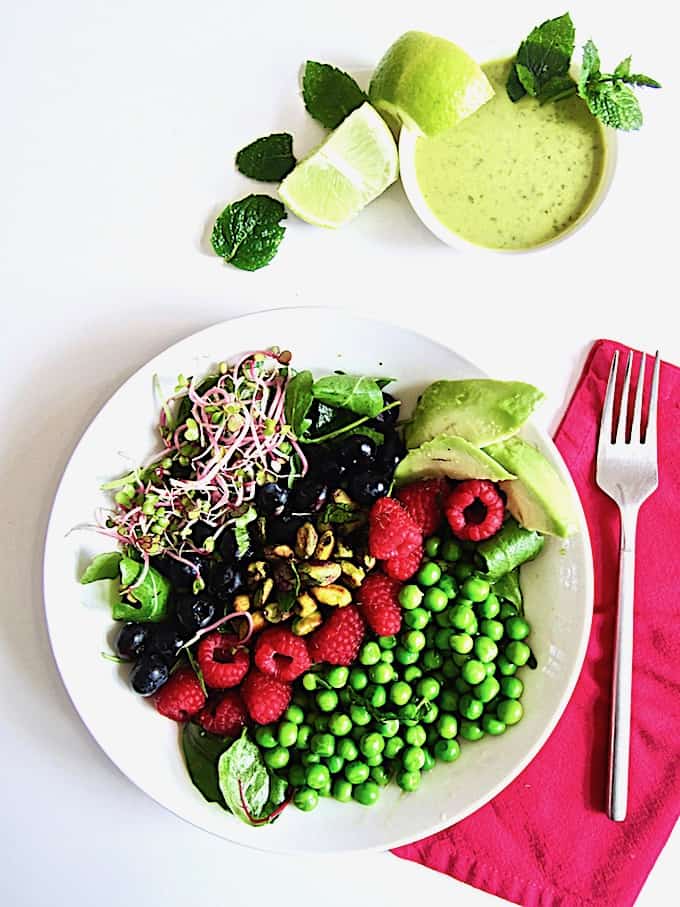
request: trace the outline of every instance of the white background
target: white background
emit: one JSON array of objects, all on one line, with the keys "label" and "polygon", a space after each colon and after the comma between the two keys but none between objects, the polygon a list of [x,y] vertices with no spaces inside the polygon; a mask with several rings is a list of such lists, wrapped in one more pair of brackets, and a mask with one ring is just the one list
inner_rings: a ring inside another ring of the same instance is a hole
[{"label": "white background", "polygon": [[[0,899],[4,905],[231,903],[238,906],[267,899],[280,905],[404,904],[414,900],[482,906],[495,900],[459,883],[386,855],[297,861],[237,849],[181,822],[138,792],[99,751],[70,705],[53,663],[44,626],[40,583],[42,539],[50,503],[66,459],[85,426],[116,386],[144,361],[183,335],[234,315],[276,305],[335,304],[391,318],[442,339],[498,377],[528,378],[550,395],[542,420],[554,427],[592,339],[611,336],[680,361],[680,339],[672,313],[677,308],[677,132],[676,29],[667,3],[570,2],[579,44],[592,35],[608,66],[633,51],[635,66],[665,83],[663,92],[643,94],[646,125],[639,135],[622,137],[618,176],[604,208],[584,231],[551,250],[514,257],[456,255],[431,237],[413,216],[398,185],[346,229],[332,234],[290,219],[280,254],[270,267],[253,275],[224,266],[206,249],[205,228],[225,203],[258,188],[233,172],[233,152],[257,136],[281,129],[293,130],[300,155],[320,136],[306,118],[295,88],[299,65],[308,57],[355,69],[371,67],[394,37],[413,27],[448,35],[481,59],[511,50],[535,23],[564,11],[560,3],[342,2],[131,2],[3,0],[0,4],[0,393],[1,547],[0,696],[2,771],[0,783]],[[639,904],[665,903],[680,853],[677,831],[650,877]]]}]

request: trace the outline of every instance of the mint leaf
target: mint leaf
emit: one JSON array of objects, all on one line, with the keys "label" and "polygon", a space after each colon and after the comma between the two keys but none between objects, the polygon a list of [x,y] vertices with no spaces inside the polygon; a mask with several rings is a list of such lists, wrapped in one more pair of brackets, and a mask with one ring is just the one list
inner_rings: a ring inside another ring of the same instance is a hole
[{"label": "mint leaf", "polygon": [[641,74],[633,74],[622,77],[622,81],[628,84],[634,85],[642,87],[660,88],[663,86],[659,82],[651,77]]},{"label": "mint leaf", "polygon": [[632,58],[629,54],[629,56],[619,63],[616,67],[614,71],[614,76],[621,78],[630,75],[630,69]]},{"label": "mint leaf", "polygon": [[586,89],[585,100],[591,112],[609,127],[626,131],[633,131],[638,129],[642,126],[643,120],[642,114],[638,101],[631,89],[619,82],[614,83],[601,81],[587,84]]},{"label": "mint leaf", "polygon": [[567,75],[573,53],[575,33],[573,23],[569,14],[564,15],[544,22],[533,30],[520,45],[516,57],[515,64],[506,84],[506,89],[511,100],[517,102],[526,92],[537,97],[552,78]]},{"label": "mint leaf", "polygon": [[256,140],[239,151],[236,156],[236,168],[246,176],[257,180],[273,182],[281,181],[286,175],[294,169],[296,162],[292,149],[292,136],[288,133],[276,133]]},{"label": "mint leaf", "polygon": [[384,404],[381,389],[375,379],[368,376],[343,375],[329,375],[316,381],[313,386],[313,394],[316,399],[330,406],[346,408],[359,415],[366,416],[373,418],[382,410]]},{"label": "mint leaf", "polygon": [[293,433],[297,438],[303,437],[311,425],[311,420],[307,416],[313,401],[313,390],[314,380],[311,372],[307,370],[297,373],[288,383],[286,388],[284,410],[286,422],[290,427]]},{"label": "mint leaf", "polygon": [[84,571],[80,579],[80,584],[87,584],[106,579],[117,579],[119,575],[119,566],[123,555],[119,552],[115,551],[100,554],[95,556]]},{"label": "mint leaf", "polygon": [[545,85],[538,96],[538,99],[541,104],[562,100],[572,96],[577,93],[577,83],[568,75],[553,78]]},{"label": "mint leaf", "polygon": [[582,92],[587,84],[592,78],[600,75],[600,60],[598,51],[593,41],[589,39],[583,47],[583,56],[580,76],[579,77],[579,93],[583,97]]},{"label": "mint leaf", "polygon": [[354,110],[369,99],[350,75],[331,65],[307,60],[303,76],[303,98],[305,106],[310,115],[328,129],[334,129]]},{"label": "mint leaf", "polygon": [[275,256],[286,229],[278,223],[287,216],[283,204],[269,196],[252,194],[227,206],[218,217],[212,230],[211,243],[216,254],[240,269],[253,271],[268,265]]}]

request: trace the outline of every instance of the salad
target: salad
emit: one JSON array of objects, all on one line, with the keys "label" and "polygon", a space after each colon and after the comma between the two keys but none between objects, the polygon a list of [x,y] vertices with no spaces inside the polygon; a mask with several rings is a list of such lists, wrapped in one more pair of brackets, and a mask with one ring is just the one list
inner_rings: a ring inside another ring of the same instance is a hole
[{"label": "salad", "polygon": [[530,384],[483,379],[441,380],[427,387],[406,420],[399,400],[387,390],[393,379],[336,372],[320,377],[293,368],[291,352],[273,347],[247,353],[199,378],[179,376],[175,393],[161,405],[158,426],[160,449],[147,464],[103,486],[113,497],[96,530],[115,541],[114,550],[95,556],[80,582],[114,581],[119,586],[111,617],[120,623],[114,660],[128,665],[131,690],[149,699],[158,714],[178,723],[187,775],[204,798],[254,826],[269,824],[291,803],[303,811],[313,810],[324,796],[368,806],[378,801],[382,787],[394,782],[405,792],[417,791],[424,773],[462,757],[461,743],[504,734],[523,718],[521,670],[536,667],[520,584],[520,566],[540,554],[547,534],[566,538],[577,527],[569,491],[541,453],[516,434],[543,396]]}]

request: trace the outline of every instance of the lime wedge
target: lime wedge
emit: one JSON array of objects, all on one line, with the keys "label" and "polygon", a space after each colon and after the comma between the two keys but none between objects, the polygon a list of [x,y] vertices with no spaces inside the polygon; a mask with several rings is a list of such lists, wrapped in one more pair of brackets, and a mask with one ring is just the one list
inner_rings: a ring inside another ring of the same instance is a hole
[{"label": "lime wedge", "polygon": [[318,148],[296,166],[280,185],[279,194],[284,203],[300,218],[315,225],[333,228],[338,227],[350,220],[398,178],[398,152],[393,136],[379,113],[369,103],[365,103],[347,117]]},{"label": "lime wedge", "polygon": [[370,102],[389,119],[419,134],[431,136],[451,128],[474,112],[494,95],[494,90],[479,64],[462,49],[446,39],[417,31],[409,31],[393,43],[380,61],[373,75],[369,89]]}]

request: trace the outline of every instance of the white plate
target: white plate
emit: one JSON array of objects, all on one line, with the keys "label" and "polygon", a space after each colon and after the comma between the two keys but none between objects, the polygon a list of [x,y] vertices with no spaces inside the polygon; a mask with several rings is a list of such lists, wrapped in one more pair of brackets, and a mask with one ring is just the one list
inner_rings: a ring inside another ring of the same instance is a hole
[{"label": "white plate", "polygon": [[[107,608],[86,601],[87,588],[76,580],[90,556],[111,547],[94,533],[69,530],[93,519],[94,508],[107,502],[98,486],[151,453],[158,410],[151,384],[156,373],[166,389],[173,388],[177,374],[201,373],[219,361],[249,349],[276,344],[293,350],[295,365],[323,372],[340,369],[399,377],[397,387],[408,413],[421,389],[435,379],[482,375],[477,368],[454,352],[416,333],[388,324],[369,321],[337,310],[304,308],[262,312],[216,325],[176,344],[145,365],[116,392],[92,422],[71,457],[57,493],[47,533],[44,572],[46,614],[52,646],[65,685],[86,726],[115,764],[143,791],[182,818],[228,840],[265,850],[296,853],[384,849],[418,839],[460,820],[491,799],[525,767],[547,739],[567,703],[580,670],[590,628],[592,605],[592,563],[586,524],[579,505],[580,533],[566,544],[550,538],[538,560],[524,567],[522,579],[538,670],[524,670],[526,718],[502,737],[465,745],[458,763],[435,766],[415,795],[402,794],[394,784],[383,791],[379,804],[370,808],[324,800],[311,815],[290,807],[274,825],[254,830],[201,798],[185,773],[175,724],[157,714],[148,702],[133,694],[126,683],[126,669],[103,659],[100,653],[111,648],[112,622]],[[571,485],[567,469],[547,435],[529,426],[525,436],[537,444]]]}]

